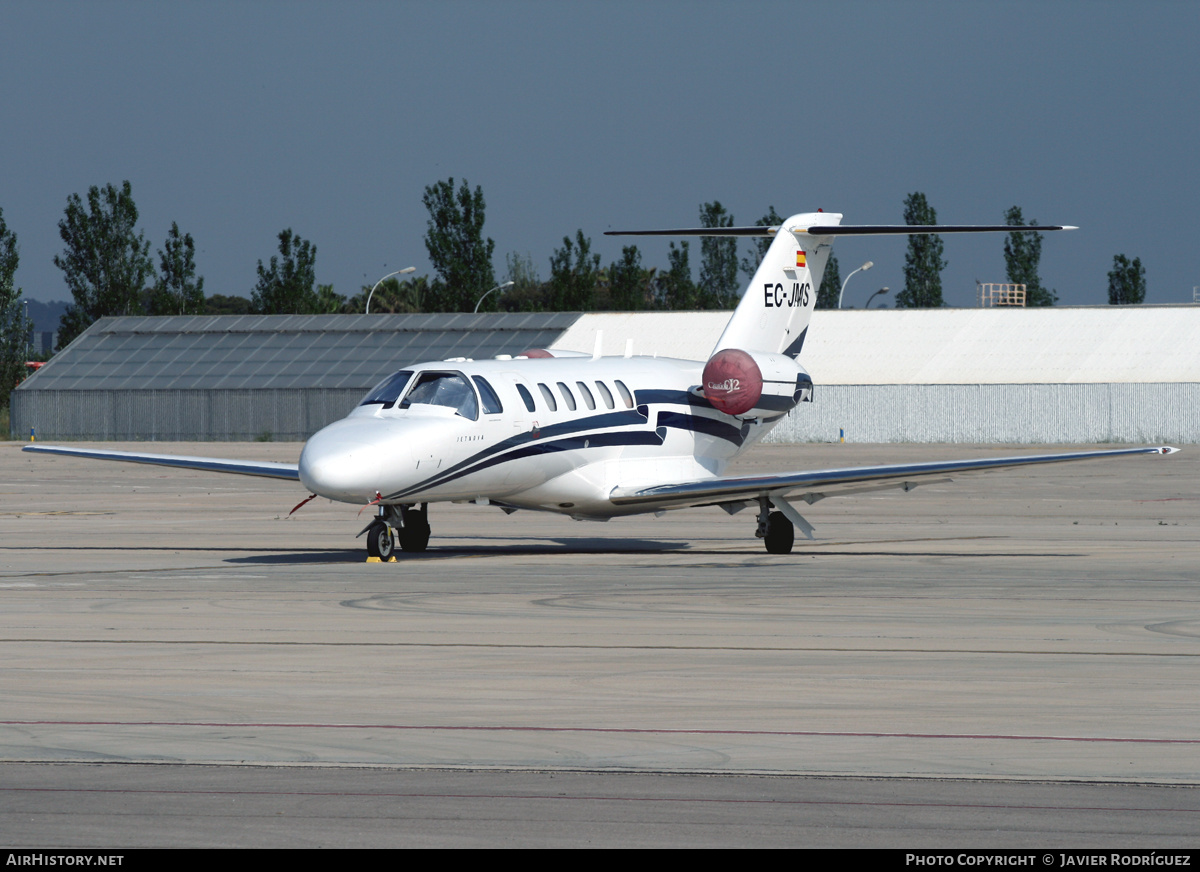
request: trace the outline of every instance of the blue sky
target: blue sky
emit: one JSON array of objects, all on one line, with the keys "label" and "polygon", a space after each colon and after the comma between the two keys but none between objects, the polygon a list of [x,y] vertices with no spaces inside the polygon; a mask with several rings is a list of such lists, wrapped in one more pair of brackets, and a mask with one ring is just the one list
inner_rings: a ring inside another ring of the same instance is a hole
[{"label": "blue sky", "polygon": [[[842,211],[847,223],[900,223],[904,195],[923,190],[945,223],[993,223],[1014,203],[1042,223],[1077,224],[1081,230],[1045,239],[1041,275],[1066,304],[1103,304],[1114,253],[1143,259],[1152,303],[1185,302],[1200,282],[1196,221],[1200,4],[1192,2],[572,2],[71,2],[8,0],[0,8],[0,207],[21,248],[17,283],[35,300],[69,296],[52,258],[63,248],[56,229],[70,194],[129,179],[152,250],[161,246],[172,221],[195,237],[206,293],[250,295],[257,259],[268,259],[284,226],[318,245],[317,278],[348,294],[401,266],[426,271],[424,186],[451,176],[483,187],[499,276],[508,252],[529,253],[546,278],[551,250],[581,227],[609,263],[630,240],[604,239],[603,230],[694,225],[700,202],[718,199],[747,225],[766,212]],[[975,280],[1004,281],[1003,237],[946,239],[945,297],[950,305],[975,305]],[[903,240],[853,239],[835,245],[844,274],[870,258],[877,267],[850,280],[846,303],[859,306],[879,286],[902,287]],[[646,264],[666,267],[667,241],[639,242]]]}]

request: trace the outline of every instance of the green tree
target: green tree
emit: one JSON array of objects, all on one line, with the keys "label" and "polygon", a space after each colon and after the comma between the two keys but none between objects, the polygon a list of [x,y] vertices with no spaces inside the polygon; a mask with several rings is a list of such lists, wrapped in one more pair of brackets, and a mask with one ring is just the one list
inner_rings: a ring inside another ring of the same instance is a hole
[{"label": "green tree", "polygon": [[484,239],[482,233],[485,215],[485,202],[480,185],[472,192],[465,178],[456,192],[452,178],[426,187],[422,200],[429,213],[425,243],[432,264],[438,276],[433,289],[437,307],[442,311],[472,311],[479,298],[496,285],[492,259],[495,243],[491,238]]},{"label": "green tree", "polygon": [[1135,258],[1131,261],[1123,254],[1114,255],[1113,268],[1108,274],[1109,284],[1108,292],[1110,305],[1121,305],[1140,304],[1144,302],[1146,291],[1145,271],[1139,258]]},{"label": "green tree", "polygon": [[[546,309],[548,288],[542,281],[532,257],[529,253],[522,255],[515,251],[506,256],[506,282],[511,281],[514,285],[506,291],[495,304],[497,308],[507,312],[524,311],[542,311]],[[493,298],[489,297],[483,305],[487,306]]]},{"label": "green tree", "polygon": [[344,312],[347,304],[346,296],[336,293],[332,284],[317,285],[315,302],[313,310],[313,314],[336,314]]},{"label": "green tree", "polygon": [[396,314],[417,313],[427,311],[426,304],[430,295],[430,282],[427,275],[410,277],[401,280],[394,276],[386,278],[375,289],[372,297],[372,285],[363,285],[360,293],[346,301],[341,311],[350,314],[364,314],[368,298],[370,298],[371,313],[389,313]]},{"label": "green tree", "polygon": [[838,308],[841,285],[840,267],[836,255],[831,252],[826,265],[818,291],[815,308],[822,309],[834,309]]},{"label": "green tree", "polygon": [[191,234],[180,235],[177,223],[173,222],[164,247],[158,251],[160,262],[160,271],[147,307],[148,313],[154,315],[184,315],[203,314],[205,310],[205,299],[203,291],[203,277],[197,277],[194,259],[195,248]]},{"label": "green tree", "polygon": [[318,299],[315,287],[315,268],[316,246],[294,234],[290,227],[279,233],[279,256],[272,256],[268,268],[259,259],[257,267],[258,281],[252,295],[251,301],[255,314],[308,314],[316,312]]},{"label": "green tree", "polygon": [[[706,306],[727,308],[737,304],[738,279],[737,238],[727,237],[701,237],[701,264],[698,284],[702,303]],[[733,216],[717,201],[701,204],[699,209],[701,225],[706,228],[733,227]]]},{"label": "green tree", "polygon": [[643,270],[641,253],[636,246],[625,246],[622,250],[622,258],[609,267],[610,306],[616,311],[632,311],[647,308],[650,288],[654,279],[655,269]]},{"label": "green tree", "polygon": [[33,325],[26,315],[21,290],[15,286],[15,272],[19,263],[19,255],[15,233],[8,229],[0,209],[0,409],[8,407],[11,392],[24,377],[30,337]]},{"label": "green tree", "polygon": [[203,314],[216,315],[244,315],[253,313],[253,308],[250,299],[242,296],[230,296],[215,294],[205,298],[205,306]]},{"label": "green tree", "polygon": [[[775,237],[758,237],[752,239],[752,247],[750,253],[741,260],[741,268],[748,280],[752,279]],[[755,226],[778,227],[782,224],[783,220],[772,204],[766,214],[755,222]]]},{"label": "green tree", "polygon": [[[1058,301],[1054,290],[1048,290],[1040,283],[1039,268],[1043,235],[1037,232],[1013,232],[1008,235],[1004,247],[1007,280],[1011,283],[1026,285],[1026,306],[1052,306]],[[1016,205],[1005,211],[1005,223],[1010,226],[1025,226],[1021,209]],[[1037,225],[1037,220],[1030,220],[1029,226]]]},{"label": "green tree", "polygon": [[669,310],[686,310],[699,308],[697,291],[692,275],[689,259],[689,242],[683,241],[677,249],[674,242],[670,243],[668,255],[669,271],[659,274],[656,284],[656,297],[659,307]]},{"label": "green tree", "polygon": [[[919,308],[942,307],[943,303],[940,273],[949,264],[942,257],[944,245],[937,233],[909,236],[904,270],[906,287],[895,296],[896,308]],[[906,225],[933,225],[937,223],[936,212],[928,203],[924,194],[920,192],[914,192],[904,199],[904,220]]]},{"label": "green tree", "polygon": [[591,241],[579,229],[574,244],[569,237],[564,237],[563,246],[552,253],[550,260],[551,276],[549,282],[549,303],[551,311],[589,311],[594,305],[596,288],[599,278],[601,255],[591,253]]},{"label": "green tree", "polygon": [[69,197],[64,219],[59,222],[59,233],[66,247],[62,255],[54,257],[54,264],[63,270],[66,283],[75,301],[61,318],[58,343],[63,348],[98,318],[110,315],[142,315],[142,296],[145,283],[154,270],[149,254],[149,244],[135,228],[138,216],[129,181],[124,181],[120,191],[110,183],[103,189],[93,186],[88,190],[86,211],[79,196],[74,194]]}]

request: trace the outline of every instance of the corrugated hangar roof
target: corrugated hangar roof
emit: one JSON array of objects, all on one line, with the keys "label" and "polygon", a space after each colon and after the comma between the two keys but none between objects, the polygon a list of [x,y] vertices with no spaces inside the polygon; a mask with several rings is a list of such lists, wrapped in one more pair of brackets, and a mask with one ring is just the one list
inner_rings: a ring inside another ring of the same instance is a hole
[{"label": "corrugated hangar roof", "polygon": [[22,390],[80,390],[355,388],[366,390],[403,365],[455,357],[484,358],[550,345],[580,317],[577,313],[466,314],[121,317],[100,319],[17,389]]},{"label": "corrugated hangar roof", "polygon": [[[817,310],[814,314],[799,361],[819,384],[872,385],[921,384],[1200,383],[1200,305],[956,309]],[[633,338],[634,353],[702,360],[710,355],[729,318],[729,312],[605,313],[582,316],[560,339],[557,347],[586,352],[593,350],[597,331],[602,330],[605,354],[622,354],[627,339]]]}]

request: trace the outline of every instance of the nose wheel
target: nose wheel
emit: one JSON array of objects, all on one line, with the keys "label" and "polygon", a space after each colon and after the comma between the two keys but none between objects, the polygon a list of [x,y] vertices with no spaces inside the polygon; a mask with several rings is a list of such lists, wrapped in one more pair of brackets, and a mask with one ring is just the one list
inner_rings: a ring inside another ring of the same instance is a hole
[{"label": "nose wheel", "polygon": [[367,550],[370,557],[379,558],[386,561],[393,555],[395,547],[391,529],[383,520],[378,520],[371,524],[367,531]]}]

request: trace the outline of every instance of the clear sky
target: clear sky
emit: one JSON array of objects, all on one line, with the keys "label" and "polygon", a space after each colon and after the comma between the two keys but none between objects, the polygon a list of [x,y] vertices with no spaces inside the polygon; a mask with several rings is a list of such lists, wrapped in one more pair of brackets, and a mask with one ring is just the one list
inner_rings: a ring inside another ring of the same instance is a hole
[{"label": "clear sky", "polygon": [[[1200,135],[1200,3],[1192,2],[673,2],[355,2],[169,2],[6,0],[0,7],[0,207],[21,248],[17,283],[35,300],[70,297],[52,257],[63,248],[56,229],[70,194],[129,179],[151,250],[161,247],[172,220],[195,238],[206,292],[249,296],[258,259],[269,259],[285,226],[317,245],[317,279],[346,294],[410,263],[426,273],[424,186],[452,176],[483,187],[499,277],[508,252],[530,253],[546,279],[551,251],[580,227],[608,263],[632,240],[605,239],[603,230],[695,226],[700,202],[720,199],[741,224],[751,224],[772,205],[783,215],[820,208],[845,213],[845,223],[901,223],[905,194],[922,190],[945,223],[998,223],[1014,203],[1041,223],[1077,224],[1081,230],[1045,238],[1041,277],[1067,304],[1103,304],[1114,253],[1142,258],[1152,303],[1189,302],[1200,277],[1196,208]],[[946,237],[945,297],[950,305],[975,305],[975,280],[1004,281],[1003,237]],[[850,280],[846,303],[858,306],[879,286],[902,287],[903,239],[846,239],[835,244],[844,275],[869,258],[877,267]],[[646,265],[666,266],[667,240],[638,241]]]}]

